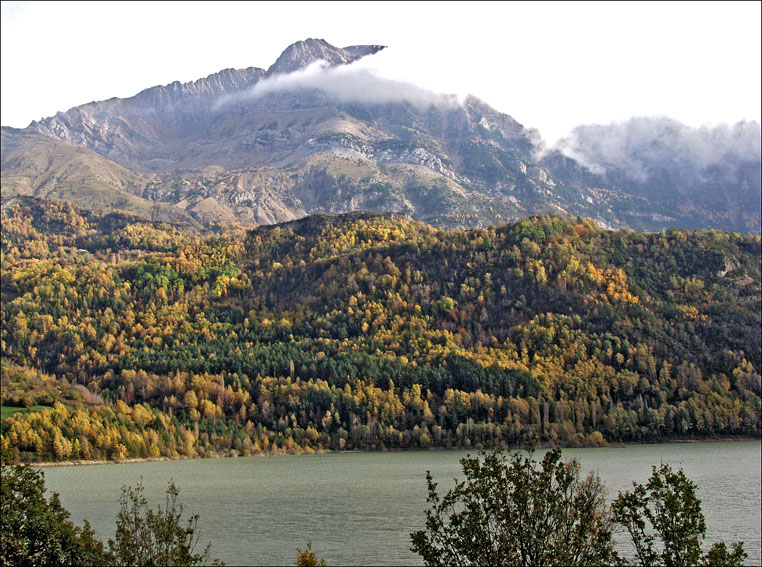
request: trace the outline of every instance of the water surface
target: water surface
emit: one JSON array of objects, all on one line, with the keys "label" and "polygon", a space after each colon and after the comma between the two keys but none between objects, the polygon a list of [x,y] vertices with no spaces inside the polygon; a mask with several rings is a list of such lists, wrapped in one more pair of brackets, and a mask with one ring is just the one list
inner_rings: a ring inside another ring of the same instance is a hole
[{"label": "water surface", "polygon": [[[162,503],[168,480],[174,479],[187,510],[200,515],[201,542],[212,541],[212,555],[231,565],[294,565],[297,548],[312,542],[312,549],[330,565],[414,565],[422,563],[410,550],[410,532],[424,528],[426,501],[425,471],[430,469],[442,495],[461,474],[460,461],[467,451],[426,451],[336,453],[311,455],[189,460],[44,468],[47,488],[60,493],[62,503],[77,524],[86,517],[100,538],[113,537],[121,485],[134,484],[142,477],[146,495],[154,505]],[[632,487],[632,481],[646,482],[653,467],[663,462],[682,469],[697,485],[707,523],[707,542],[744,540],[750,565],[760,565],[761,467],[761,441],[734,442],[678,443],[564,450],[564,459],[577,458],[584,473],[596,471],[608,488],[610,498]],[[546,451],[539,450],[536,455],[539,459]]]}]

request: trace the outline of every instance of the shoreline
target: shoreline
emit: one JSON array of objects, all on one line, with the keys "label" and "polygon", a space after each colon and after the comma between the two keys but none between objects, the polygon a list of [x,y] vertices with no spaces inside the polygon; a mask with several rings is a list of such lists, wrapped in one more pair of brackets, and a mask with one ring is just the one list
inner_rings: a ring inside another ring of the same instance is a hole
[{"label": "shoreline", "polygon": [[149,457],[145,458],[132,458],[116,460],[97,460],[93,459],[83,460],[51,461],[21,463],[29,466],[38,467],[63,466],[95,465],[110,464],[123,464],[149,462],[188,459],[188,457],[179,457],[175,458],[169,457]]},{"label": "shoreline", "polygon": [[[50,461],[23,463],[18,463],[37,468],[60,466],[109,465],[182,460],[235,458],[283,456],[292,456],[308,454],[306,451],[291,453],[260,453],[243,456],[239,455],[217,455],[205,457],[189,457],[185,456],[171,457],[162,456],[158,457],[132,458],[113,460],[97,459],[85,460]],[[746,441],[762,441],[762,437],[746,436],[725,436],[713,438],[672,438],[639,442],[609,443],[598,446],[560,446],[547,443],[540,443],[536,444],[536,449],[548,449],[556,447],[563,449],[578,449],[623,448],[634,446],[677,443],[741,442]],[[481,450],[476,448],[454,447],[431,447],[426,449],[410,448],[371,450],[350,450],[346,451],[326,450],[315,451],[311,454],[348,453],[359,452],[401,452],[413,450],[443,451],[458,450]],[[523,450],[526,446],[507,447],[508,450]]]}]

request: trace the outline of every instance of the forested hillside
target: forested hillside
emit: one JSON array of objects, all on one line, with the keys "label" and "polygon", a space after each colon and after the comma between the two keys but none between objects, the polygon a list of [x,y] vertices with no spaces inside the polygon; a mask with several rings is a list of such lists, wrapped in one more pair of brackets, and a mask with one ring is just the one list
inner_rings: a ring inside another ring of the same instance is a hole
[{"label": "forested hillside", "polygon": [[760,326],[760,237],[711,231],[644,233],[603,230],[588,220],[543,216],[481,230],[445,231],[393,214],[320,215],[250,231],[232,229],[204,237],[118,213],[99,217],[62,202],[27,199],[2,212],[2,444],[16,449],[24,460],[199,456],[360,448],[477,446],[493,439],[512,444],[534,440],[567,445],[689,437],[759,435],[762,356]]}]

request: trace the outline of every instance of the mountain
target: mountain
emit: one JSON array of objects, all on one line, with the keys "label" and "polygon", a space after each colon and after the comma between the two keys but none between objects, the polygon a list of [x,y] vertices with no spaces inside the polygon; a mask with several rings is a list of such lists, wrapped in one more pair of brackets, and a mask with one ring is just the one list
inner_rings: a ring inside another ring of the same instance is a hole
[{"label": "mountain", "polygon": [[678,223],[689,228],[719,226],[743,232],[760,233],[760,184],[762,177],[760,138],[760,124],[753,122],[740,122],[732,126],[691,128],[671,119],[660,117],[639,117],[619,124],[580,126],[555,151],[548,153],[542,163],[565,183],[606,188],[631,196],[632,200],[617,203],[617,216],[630,225],[637,224],[637,218]]},{"label": "mountain", "polygon": [[338,48],[331,45],[324,40],[311,38],[304,41],[299,41],[289,46],[266,72],[266,77],[278,74],[287,74],[305,67],[316,61],[321,60],[332,66],[349,64],[367,55],[371,55],[385,48],[385,46],[375,45],[363,45]]},{"label": "mountain", "polygon": [[31,124],[27,129],[75,145],[86,147],[122,165],[138,171],[148,172],[174,168],[180,155],[195,153],[199,146],[203,146],[206,130],[215,119],[213,105],[221,96],[237,93],[255,84],[265,73],[264,69],[251,68],[240,70],[227,69],[191,83],[174,82],[168,85],[149,88],[128,99],[114,98],[105,101],[89,103]]},{"label": "mountain", "polygon": [[[471,95],[461,103],[449,97],[379,77],[351,64],[385,48],[376,44],[337,48],[318,38],[293,43],[269,68],[226,69],[194,82],[151,87],[130,98],[88,103],[30,124],[25,130],[3,129],[3,154],[24,135],[26,145],[48,139],[87,149],[108,160],[100,163],[108,171],[129,170],[136,178],[128,193],[205,226],[216,221],[236,221],[246,226],[284,222],[312,213],[338,213],[358,210],[395,211],[444,228],[489,226],[532,214],[549,212],[596,219],[604,226],[657,231],[671,226],[760,233],[760,159],[758,151],[729,169],[723,163],[697,164],[690,153],[675,168],[675,154],[632,151],[646,176],[633,174],[633,154],[612,155],[599,151],[608,138],[579,135],[564,147],[545,152],[538,134]],[[38,167],[3,160],[2,187],[25,185],[30,193],[45,192]],[[58,178],[57,195],[87,207],[87,197],[80,182]],[[153,211],[141,201],[124,206],[150,219]],[[89,193],[95,206],[111,188],[100,185]],[[662,144],[667,149],[674,140],[666,139]]]},{"label": "mountain", "polygon": [[4,208],[12,204],[21,196],[32,196],[63,199],[95,212],[105,213],[116,210],[127,210],[134,211],[146,218],[166,221],[182,225],[199,226],[197,221],[187,212],[168,204],[144,199],[139,195],[146,183],[145,178],[88,149],[75,146],[35,133],[2,127],[2,196]]}]

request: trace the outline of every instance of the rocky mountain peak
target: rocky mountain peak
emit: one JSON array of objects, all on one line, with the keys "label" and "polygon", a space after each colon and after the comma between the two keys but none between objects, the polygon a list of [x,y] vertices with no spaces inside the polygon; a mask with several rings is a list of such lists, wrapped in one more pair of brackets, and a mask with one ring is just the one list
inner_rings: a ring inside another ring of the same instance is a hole
[{"label": "rocky mountain peak", "polygon": [[[760,233],[759,124],[695,132],[671,121],[635,121],[621,125],[579,127],[564,151],[540,153],[539,134],[471,95],[457,105],[412,104],[401,91],[386,99],[366,95],[375,86],[352,76],[354,96],[342,100],[306,81],[284,81],[273,90],[253,88],[266,77],[297,71],[320,59],[335,68],[385,49],[379,45],[358,45],[340,48],[314,37],[289,45],[270,68],[225,69],[195,81],[151,87],[128,99],[116,98],[85,104],[31,124],[25,131],[2,130],[2,195],[53,194],[69,198],[85,206],[126,208],[155,219],[190,219],[203,225],[221,220],[249,225],[273,224],[316,213],[343,213],[356,210],[395,211],[441,227],[490,226],[529,214],[550,212],[595,218],[604,227],[625,226],[640,230],[661,230],[668,226]],[[73,151],[71,145],[86,148],[92,152]]]},{"label": "rocky mountain peak", "polygon": [[266,71],[266,76],[289,73],[301,69],[318,60],[324,60],[331,66],[348,64],[361,58],[381,51],[386,46],[376,45],[361,45],[338,48],[321,39],[311,38],[291,44],[286,48],[271,67]]}]

